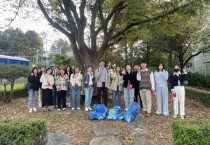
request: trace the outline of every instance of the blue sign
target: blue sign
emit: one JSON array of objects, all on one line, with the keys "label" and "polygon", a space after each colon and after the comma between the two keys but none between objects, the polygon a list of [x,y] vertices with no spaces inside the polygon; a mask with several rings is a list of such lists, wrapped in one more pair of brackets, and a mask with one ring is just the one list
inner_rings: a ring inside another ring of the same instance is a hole
[{"label": "blue sign", "polygon": [[54,54],[61,53],[61,50],[60,49],[56,49],[54,50],[50,50],[50,53]]},{"label": "blue sign", "polygon": [[67,51],[67,56],[72,57],[73,57],[73,51]]}]

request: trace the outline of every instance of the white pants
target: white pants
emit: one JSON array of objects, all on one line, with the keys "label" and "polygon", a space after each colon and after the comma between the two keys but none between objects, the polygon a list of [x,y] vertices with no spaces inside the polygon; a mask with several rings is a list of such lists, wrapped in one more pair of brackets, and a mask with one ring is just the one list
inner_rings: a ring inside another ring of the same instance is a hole
[{"label": "white pants", "polygon": [[184,86],[175,86],[174,89],[176,93],[176,97],[173,97],[174,114],[174,115],[178,115],[179,113],[179,106],[180,108],[180,115],[185,115],[185,91]]},{"label": "white pants", "polygon": [[145,90],[140,90],[140,94],[143,106],[143,111],[147,111],[147,113],[151,113],[152,101],[151,94],[151,90],[147,90],[143,91]]}]

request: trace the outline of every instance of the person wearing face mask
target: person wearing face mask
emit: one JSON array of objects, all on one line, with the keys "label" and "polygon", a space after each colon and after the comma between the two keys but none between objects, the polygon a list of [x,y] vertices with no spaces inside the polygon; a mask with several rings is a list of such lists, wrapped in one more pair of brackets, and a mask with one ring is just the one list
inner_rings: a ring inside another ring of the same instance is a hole
[{"label": "person wearing face mask", "polygon": [[165,69],[165,67],[163,63],[159,63],[158,67],[157,65],[157,70],[154,74],[155,85],[156,89],[157,97],[157,108],[156,115],[160,115],[162,114],[166,116],[170,115],[169,114],[168,107],[168,88],[167,83],[168,77],[168,73]]},{"label": "person wearing face mask", "polygon": [[178,65],[175,65],[174,68],[174,72],[171,76],[171,88],[173,99],[174,118],[177,118],[179,114],[179,107],[180,109],[180,118],[183,119],[184,119],[185,111],[185,90],[184,85],[185,81],[188,81],[187,73],[185,71],[185,69],[184,69],[181,71]]}]

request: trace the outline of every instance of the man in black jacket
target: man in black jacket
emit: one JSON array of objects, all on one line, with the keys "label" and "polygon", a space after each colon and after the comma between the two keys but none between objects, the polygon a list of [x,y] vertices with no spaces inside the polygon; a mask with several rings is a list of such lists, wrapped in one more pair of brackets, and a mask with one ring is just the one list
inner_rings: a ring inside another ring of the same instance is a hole
[{"label": "man in black jacket", "polygon": [[139,67],[136,63],[134,66],[134,73],[135,77],[134,84],[134,101],[137,102],[138,102],[138,98],[139,98],[139,102],[142,108],[143,108],[141,97],[140,98],[139,85],[140,81],[137,80],[137,75],[139,68]]}]

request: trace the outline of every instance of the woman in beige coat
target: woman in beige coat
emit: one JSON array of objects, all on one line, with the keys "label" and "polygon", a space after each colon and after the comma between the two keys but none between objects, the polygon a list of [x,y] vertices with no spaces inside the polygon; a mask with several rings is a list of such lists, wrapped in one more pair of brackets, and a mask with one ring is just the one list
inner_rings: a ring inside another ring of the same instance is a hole
[{"label": "woman in beige coat", "polygon": [[112,79],[111,83],[110,88],[113,92],[113,105],[116,106],[122,107],[121,106],[121,97],[123,85],[123,77],[121,73],[121,70],[119,66],[117,66],[115,70],[111,75],[111,79]]}]

